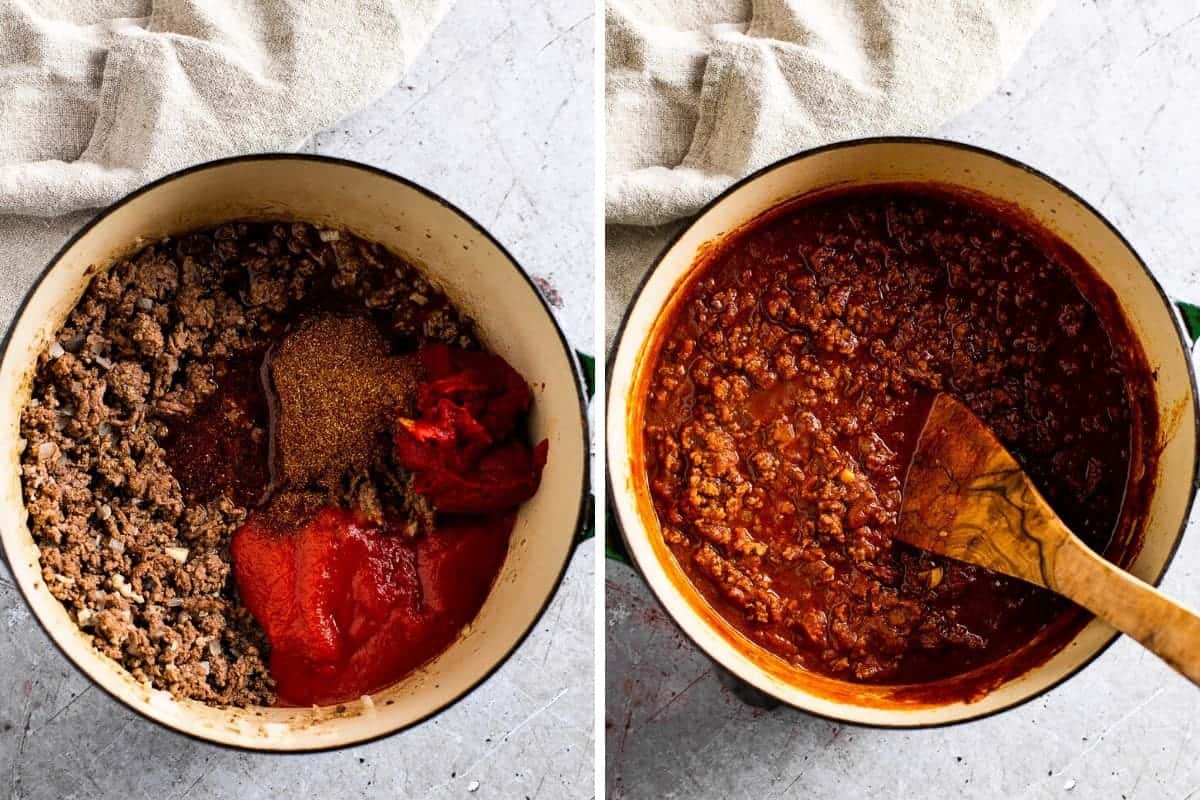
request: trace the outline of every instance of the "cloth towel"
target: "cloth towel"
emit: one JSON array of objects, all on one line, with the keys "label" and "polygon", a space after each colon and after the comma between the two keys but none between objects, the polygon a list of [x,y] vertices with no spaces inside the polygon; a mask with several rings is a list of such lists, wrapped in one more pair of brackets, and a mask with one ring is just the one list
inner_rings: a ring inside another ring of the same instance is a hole
[{"label": "cloth towel", "polygon": [[222,156],[297,147],[310,135],[331,125],[393,86],[437,24],[449,0],[155,0],[6,0],[0,8],[0,214],[53,216],[106,204],[150,180],[189,164]]},{"label": "cloth towel", "polygon": [[929,133],[992,92],[1051,8],[1054,0],[608,0],[606,43],[606,218],[610,224],[657,225],[692,214],[739,178],[796,151],[834,141],[870,135]]}]

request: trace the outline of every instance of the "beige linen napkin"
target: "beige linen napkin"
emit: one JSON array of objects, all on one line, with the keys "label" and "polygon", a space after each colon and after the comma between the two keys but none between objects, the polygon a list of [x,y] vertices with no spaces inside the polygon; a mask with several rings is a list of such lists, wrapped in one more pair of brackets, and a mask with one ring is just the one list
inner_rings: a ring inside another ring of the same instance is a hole
[{"label": "beige linen napkin", "polygon": [[937,128],[993,90],[1053,5],[1053,0],[608,0],[606,87],[606,220],[623,225],[658,225],[691,214],[738,178],[800,149],[864,135],[925,133]]},{"label": "beige linen napkin", "polygon": [[151,179],[188,164],[221,156],[291,147],[357,109],[395,83],[439,20],[447,0],[259,0],[221,3],[199,0],[27,0],[0,6],[0,214],[48,216],[103,205]]},{"label": "beige linen napkin", "polygon": [[65,238],[91,215],[85,210],[105,205],[144,183],[192,163],[249,152],[290,149],[364,105],[396,83],[434,28],[451,0],[153,0],[26,0],[0,3],[0,277],[0,327],[6,327],[30,282]]}]

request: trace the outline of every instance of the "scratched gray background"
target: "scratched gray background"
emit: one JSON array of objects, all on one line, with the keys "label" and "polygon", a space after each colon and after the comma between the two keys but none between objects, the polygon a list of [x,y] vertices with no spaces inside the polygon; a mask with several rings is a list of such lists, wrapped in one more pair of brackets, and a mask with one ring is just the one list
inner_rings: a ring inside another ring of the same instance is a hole
[{"label": "scratched gray background", "polygon": [[[1200,706],[1198,690],[1126,639],[1065,686],[1019,709],[976,723],[935,731],[889,732],[835,725],[791,710],[761,711],[744,706],[719,684],[711,667],[665,618],[637,577],[621,565],[607,567],[607,791],[614,798],[822,797],[827,798],[1179,798],[1200,798],[1200,741],[1193,737]],[[1006,152],[1060,179],[1091,201],[1126,234],[1171,294],[1200,301],[1200,109],[1200,5],[1194,0],[1062,0],[997,94],[937,134]],[[1195,516],[1164,585],[1167,591],[1200,608],[1200,517]],[[670,230],[608,229],[608,260],[624,268],[648,261],[660,248]],[[610,297],[607,313],[610,329],[624,308]]]},{"label": "scratched gray background", "polygon": [[[585,798],[593,795],[593,550],[589,544],[576,553],[564,585],[533,635],[495,676],[456,707],[419,728],[380,742],[332,754],[279,757],[237,753],[189,741],[141,719],[94,689],[65,662],[29,615],[0,564],[0,798],[269,798],[283,796],[414,798]],[[376,103],[314,139],[303,150],[363,160],[409,177],[448,197],[491,230],[540,283],[575,346],[593,349],[593,12],[591,0],[459,0],[403,82]],[[88,218],[86,214],[63,220],[20,221],[0,218],[0,262],[6,275],[29,281],[66,236]],[[46,234],[39,252],[5,251],[6,230],[32,223]],[[9,320],[14,308],[0,308],[0,320]]]}]

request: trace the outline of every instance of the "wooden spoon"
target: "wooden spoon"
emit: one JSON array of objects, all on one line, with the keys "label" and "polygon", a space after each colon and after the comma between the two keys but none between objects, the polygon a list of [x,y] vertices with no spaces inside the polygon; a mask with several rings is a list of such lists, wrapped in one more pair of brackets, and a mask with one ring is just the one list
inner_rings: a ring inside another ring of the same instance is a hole
[{"label": "wooden spoon", "polygon": [[973,413],[951,397],[939,393],[923,426],[904,487],[897,538],[919,548],[1013,576],[1046,588],[1068,598],[1142,644],[1196,684],[1200,685],[1200,616],[1098,556],[1065,526],[1006,449]]}]

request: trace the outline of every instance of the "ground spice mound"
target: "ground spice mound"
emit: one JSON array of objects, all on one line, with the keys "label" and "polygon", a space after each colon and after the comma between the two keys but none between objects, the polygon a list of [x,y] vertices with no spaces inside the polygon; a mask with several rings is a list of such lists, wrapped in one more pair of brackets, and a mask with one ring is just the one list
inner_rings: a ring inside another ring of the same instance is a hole
[{"label": "ground spice mound", "polygon": [[[476,347],[472,326],[417,269],[382,247],[345,233],[304,224],[241,221],[154,243],[96,276],[36,366],[30,401],[21,414],[21,476],[31,532],[40,550],[43,580],[99,651],[123,665],[136,679],[176,695],[215,704],[271,705],[276,692],[266,665],[268,646],[263,631],[243,606],[232,578],[229,542],[265,489],[268,444],[265,394],[259,372],[264,355],[306,316],[334,313],[368,318],[395,354],[433,343]],[[416,524],[430,512],[412,497],[405,472],[382,455],[363,467],[347,470],[334,481],[288,495],[297,508],[336,505],[378,519],[385,511]]]},{"label": "ground spice mound", "polygon": [[388,431],[396,413],[410,414],[415,398],[420,365],[413,357],[388,355],[388,342],[372,321],[361,317],[323,316],[307,321],[286,337],[267,360],[274,389],[277,412],[274,431],[276,483],[299,487],[315,483],[328,486],[345,471],[365,469],[377,455],[380,434]]}]

